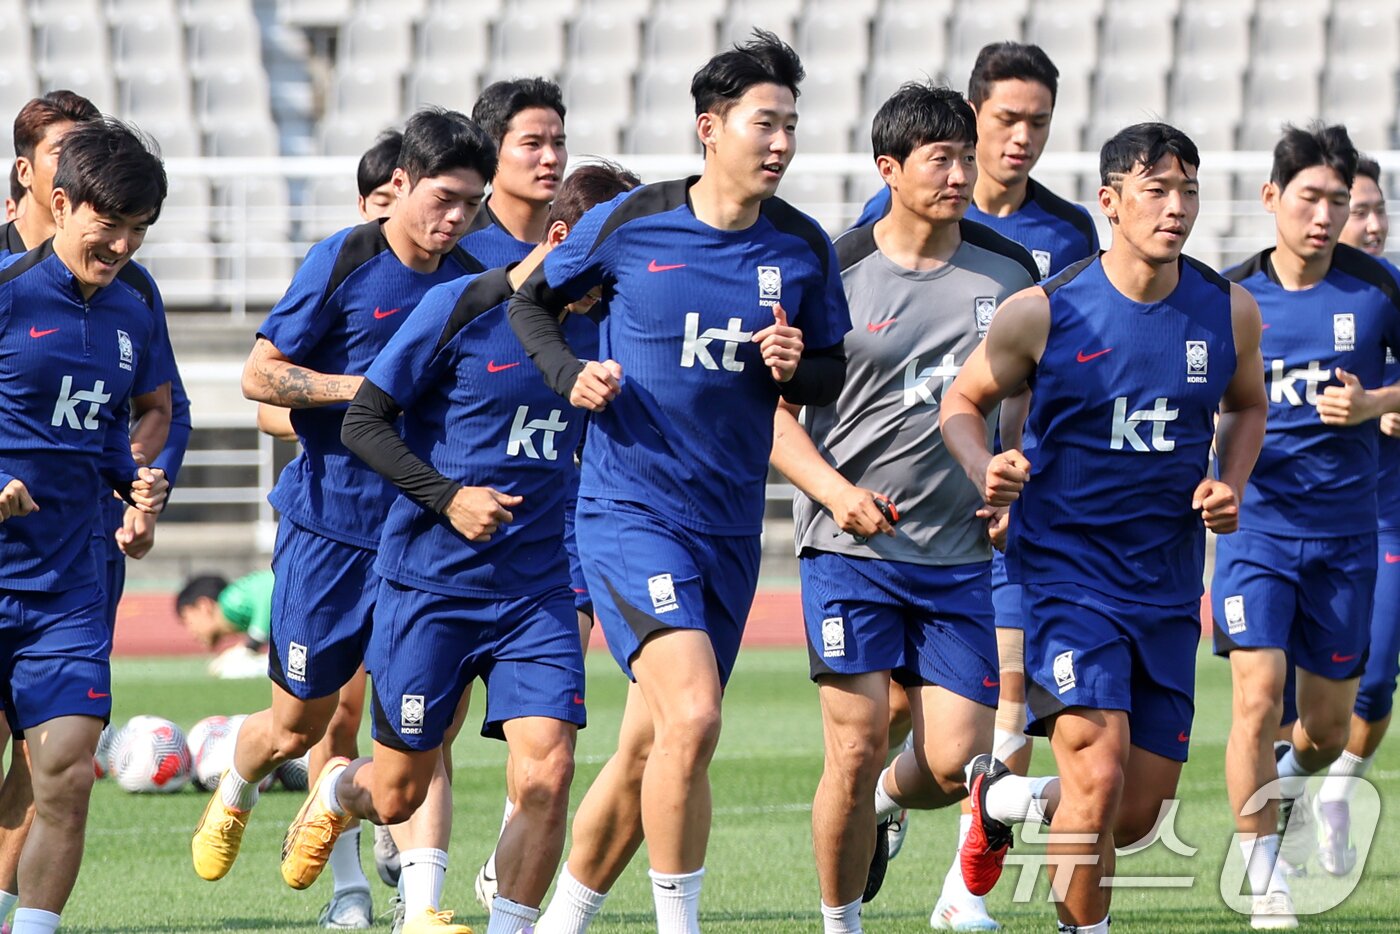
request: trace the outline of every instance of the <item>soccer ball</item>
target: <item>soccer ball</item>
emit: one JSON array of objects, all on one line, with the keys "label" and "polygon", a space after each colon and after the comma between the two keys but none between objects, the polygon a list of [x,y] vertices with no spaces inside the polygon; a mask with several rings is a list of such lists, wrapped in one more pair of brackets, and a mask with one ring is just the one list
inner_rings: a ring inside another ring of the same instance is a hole
[{"label": "soccer ball", "polygon": [[193,784],[202,791],[211,791],[219,780],[222,770],[214,771],[215,748],[230,738],[229,718],[224,716],[211,716],[201,720],[192,727],[187,738],[193,765]]},{"label": "soccer ball", "polygon": [[116,739],[113,760],[113,772],[120,787],[129,792],[144,793],[168,793],[178,791],[189,782],[192,771],[192,762],[185,736],[177,725],[163,718],[150,716],[137,716],[127,723]]},{"label": "soccer ball", "polygon": [[285,789],[290,791],[305,792],[309,789],[309,752],[300,757],[282,763],[276,770],[275,775]]},{"label": "soccer ball", "polygon": [[115,748],[116,739],[120,732],[110,723],[104,727],[100,735],[96,751],[94,755],[94,771],[97,779],[103,779],[113,772],[113,763],[112,758]]}]

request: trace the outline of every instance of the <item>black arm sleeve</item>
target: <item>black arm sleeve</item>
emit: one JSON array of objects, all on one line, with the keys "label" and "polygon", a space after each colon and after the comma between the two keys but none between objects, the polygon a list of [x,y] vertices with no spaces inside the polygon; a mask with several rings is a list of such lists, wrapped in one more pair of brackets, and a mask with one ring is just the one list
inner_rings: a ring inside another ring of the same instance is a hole
[{"label": "black arm sleeve", "polygon": [[847,362],[843,344],[839,343],[829,347],[819,349],[805,348],[792,379],[778,385],[782,398],[795,405],[826,406],[836,401],[845,383]]},{"label": "black arm sleeve", "polygon": [[564,398],[568,398],[575,382],[585,365],[570,349],[564,337],[560,317],[569,301],[564,295],[549,287],[542,264],[516,291],[509,305],[508,314],[512,329],[551,389]]},{"label": "black arm sleeve", "polygon": [[396,429],[394,423],[401,411],[394,399],[366,378],[343,419],[341,439],[348,449],[425,509],[441,514],[461,486],[439,472],[412,452]]}]

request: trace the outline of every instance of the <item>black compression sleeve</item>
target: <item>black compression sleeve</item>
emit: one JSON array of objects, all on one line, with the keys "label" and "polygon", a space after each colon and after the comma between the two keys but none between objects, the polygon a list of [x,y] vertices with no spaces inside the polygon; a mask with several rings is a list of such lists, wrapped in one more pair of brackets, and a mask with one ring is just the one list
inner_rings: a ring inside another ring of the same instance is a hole
[{"label": "black compression sleeve", "polygon": [[549,287],[542,264],[519,288],[510,302],[508,314],[512,329],[552,390],[567,399],[585,364],[572,351],[565,340],[559,317],[569,300]]},{"label": "black compression sleeve", "polygon": [[412,452],[394,426],[400,410],[394,399],[366,378],[343,419],[341,439],[348,449],[420,505],[435,513],[440,513],[446,508],[461,485],[446,477]]},{"label": "black compression sleeve", "polygon": [[830,347],[818,349],[805,348],[792,379],[778,385],[782,398],[795,405],[825,406],[835,403],[845,383],[847,361],[843,345],[839,343]]}]

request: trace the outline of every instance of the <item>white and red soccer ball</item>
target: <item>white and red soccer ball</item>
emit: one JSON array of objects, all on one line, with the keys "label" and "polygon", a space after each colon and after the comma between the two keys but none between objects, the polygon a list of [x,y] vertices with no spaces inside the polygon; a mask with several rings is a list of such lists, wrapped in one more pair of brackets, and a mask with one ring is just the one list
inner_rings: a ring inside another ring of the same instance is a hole
[{"label": "white and red soccer ball", "polygon": [[129,792],[142,793],[169,793],[181,790],[192,778],[193,763],[185,735],[176,724],[163,718],[151,716],[139,716],[131,719],[117,734],[113,743],[111,771],[120,787]]}]

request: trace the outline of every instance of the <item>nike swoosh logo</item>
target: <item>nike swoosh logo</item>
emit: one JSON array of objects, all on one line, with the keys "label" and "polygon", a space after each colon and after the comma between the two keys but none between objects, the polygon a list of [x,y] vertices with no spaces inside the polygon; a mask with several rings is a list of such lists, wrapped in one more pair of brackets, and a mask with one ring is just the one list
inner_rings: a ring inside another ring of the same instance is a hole
[{"label": "nike swoosh logo", "polygon": [[660,265],[654,259],[648,265],[647,272],[654,273],[673,270],[681,268],[685,268],[686,264],[680,264]]},{"label": "nike swoosh logo", "polygon": [[1386,552],[1384,556],[1386,563],[1391,564],[1400,563],[1400,555],[1396,555]]},{"label": "nike swoosh logo", "polygon": [[110,693],[102,693],[96,692],[94,688],[89,688],[87,694],[88,698],[95,700],[110,697]]},{"label": "nike swoosh logo", "polygon": [[1179,742],[1184,743],[1188,742],[1190,738],[1188,734],[1184,731],[1181,731],[1177,738]]},{"label": "nike swoosh logo", "polygon": [[1268,323],[1262,323],[1261,326],[1261,330],[1269,329],[1272,325]]},{"label": "nike swoosh logo", "polygon": [[1085,363],[1109,353],[1114,348],[1108,348],[1103,350],[1088,354],[1083,351],[1079,351],[1076,358],[1078,363]]},{"label": "nike swoosh logo", "polygon": [[1357,654],[1346,655],[1344,656],[1334,652],[1331,658],[1332,662],[1339,664],[1349,662],[1357,658]]},{"label": "nike swoosh logo", "polygon": [[983,682],[983,686],[987,688],[992,688],[999,687],[999,680],[994,680],[984,676]]},{"label": "nike swoosh logo", "polygon": [[41,331],[37,330],[35,326],[31,326],[29,334],[31,338],[40,338],[56,332],[60,329],[56,328]]},{"label": "nike swoosh logo", "polygon": [[894,323],[895,319],[891,319],[878,323],[867,323],[867,329],[869,333],[876,333]]},{"label": "nike swoosh logo", "polygon": [[397,307],[386,311],[381,311],[379,307],[376,307],[373,314],[375,319],[384,319],[397,313],[402,309]]},{"label": "nike swoosh logo", "polygon": [[488,373],[495,373],[510,369],[520,365],[520,362],[515,362],[506,364],[498,365],[493,361],[489,361],[487,367]]},{"label": "nike swoosh logo", "polygon": [[573,703],[577,705],[582,705],[585,703],[584,699],[581,695],[575,694],[573,698]]}]

